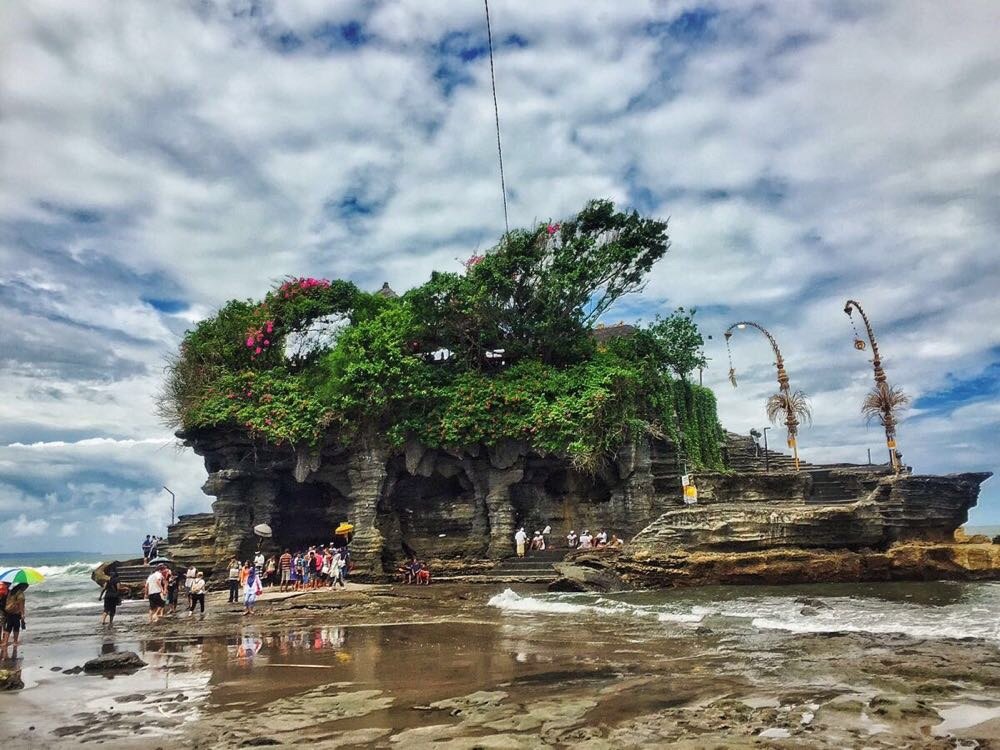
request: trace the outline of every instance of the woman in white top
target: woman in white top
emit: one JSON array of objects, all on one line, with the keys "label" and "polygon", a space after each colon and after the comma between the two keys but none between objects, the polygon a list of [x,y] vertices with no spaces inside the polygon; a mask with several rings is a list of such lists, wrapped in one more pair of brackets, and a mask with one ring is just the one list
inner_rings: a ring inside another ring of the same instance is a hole
[{"label": "woman in white top", "polygon": [[190,601],[189,616],[193,616],[196,604],[200,606],[200,613],[204,615],[205,607],[205,594],[206,584],[203,573],[198,571],[194,580],[191,584],[190,593]]}]

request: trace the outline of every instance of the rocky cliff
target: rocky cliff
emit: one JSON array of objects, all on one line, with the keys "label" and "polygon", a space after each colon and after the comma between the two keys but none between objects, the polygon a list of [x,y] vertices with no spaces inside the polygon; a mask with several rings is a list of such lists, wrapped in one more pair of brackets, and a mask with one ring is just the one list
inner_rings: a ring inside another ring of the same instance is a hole
[{"label": "rocky cliff", "polygon": [[[551,525],[554,535],[564,535],[569,529],[602,528],[630,537],[681,500],[679,485],[669,494],[655,490],[654,481],[674,481],[680,466],[669,444],[625,446],[593,475],[577,471],[566,461],[532,453],[522,442],[508,441],[492,447],[476,446],[454,452],[428,449],[413,441],[395,452],[374,440],[349,452],[332,445],[310,452],[253,444],[239,431],[182,432],[181,439],[203,457],[209,475],[203,490],[215,498],[210,516],[185,517],[170,529],[165,552],[179,561],[203,565],[210,555],[218,572],[230,557],[251,558],[258,542],[252,534],[254,524],[269,523],[275,536],[263,543],[266,552],[330,542],[335,525],[348,520],[357,528],[350,548],[358,575],[379,576],[410,554],[472,563],[499,559],[510,554],[513,534],[520,525],[531,531]],[[656,467],[650,454],[655,446]]]},{"label": "rocky cliff", "polygon": [[[894,475],[884,466],[808,466],[808,470],[764,472],[762,464],[740,455],[741,470],[693,475],[699,490],[697,505],[684,505],[679,480],[683,465],[673,445],[660,439],[626,446],[591,475],[575,469],[565,460],[532,452],[524,443],[513,441],[455,451],[432,450],[412,441],[396,451],[373,439],[350,451],[331,443],[312,452],[251,443],[241,431],[205,430],[178,435],[204,459],[209,475],[203,490],[215,498],[211,514],[184,517],[170,529],[166,552],[177,560],[220,572],[230,557],[250,558],[259,541],[251,533],[255,524],[269,523],[275,535],[262,543],[266,553],[329,542],[335,525],[348,520],[357,528],[351,549],[358,576],[381,577],[411,553],[442,561],[451,570],[481,570],[487,562],[511,555],[514,530],[552,528],[551,539],[559,540],[570,530],[603,529],[629,540],[621,565],[646,565],[647,579],[654,559],[666,570],[683,557],[685,566],[694,565],[690,555],[750,555],[787,550],[783,565],[804,549],[819,557],[809,565],[824,565],[821,550],[885,550],[898,541],[939,542],[950,539],[977,500],[979,486],[990,474],[939,476]],[[727,577],[717,570],[693,578],[722,580]]]}]

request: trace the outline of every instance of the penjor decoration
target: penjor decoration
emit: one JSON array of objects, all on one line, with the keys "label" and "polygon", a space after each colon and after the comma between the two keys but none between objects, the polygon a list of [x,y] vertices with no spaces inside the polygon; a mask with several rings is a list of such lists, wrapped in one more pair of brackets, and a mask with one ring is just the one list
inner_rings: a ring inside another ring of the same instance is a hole
[{"label": "penjor decoration", "polygon": [[797,444],[798,427],[802,420],[811,422],[811,411],[806,394],[800,390],[791,392],[788,376],[781,353],[773,336],[762,326],[752,321],[740,321],[730,326],[724,334],[730,364],[729,379],[733,386],[737,386],[736,374],[733,366],[730,342],[734,329],[742,330],[749,326],[758,330],[768,339],[775,355],[779,392],[771,396],[766,403],[767,418],[775,425],[780,421],[786,425],[788,447],[792,449],[796,470],[800,469]]},{"label": "penjor decoration", "polygon": [[860,304],[853,300],[847,300],[844,311],[850,319],[854,334],[854,347],[861,352],[866,348],[865,342],[859,335],[852,313],[856,309],[864,324],[872,348],[874,377],[875,384],[863,402],[861,410],[869,423],[873,419],[878,419],[885,429],[886,443],[889,450],[890,462],[894,472],[899,473],[902,467],[896,439],[896,427],[899,411],[909,403],[909,396],[899,388],[890,385],[882,365],[877,343],[870,321]]}]

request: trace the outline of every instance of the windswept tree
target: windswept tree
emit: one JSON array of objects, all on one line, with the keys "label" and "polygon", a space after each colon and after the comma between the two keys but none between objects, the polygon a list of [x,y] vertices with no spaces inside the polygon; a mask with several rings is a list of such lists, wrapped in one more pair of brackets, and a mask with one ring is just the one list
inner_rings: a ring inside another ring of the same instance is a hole
[{"label": "windswept tree", "polygon": [[666,222],[616,210],[611,200],[590,201],[573,219],[509,232],[492,251],[469,260],[465,274],[435,273],[429,283],[407,295],[423,325],[424,346],[447,348],[474,366],[487,364],[491,352],[502,350],[505,361],[514,362],[529,356],[547,363],[566,363],[583,360],[592,345],[588,333],[594,322],[622,297],[641,290],[651,266],[670,248]]}]

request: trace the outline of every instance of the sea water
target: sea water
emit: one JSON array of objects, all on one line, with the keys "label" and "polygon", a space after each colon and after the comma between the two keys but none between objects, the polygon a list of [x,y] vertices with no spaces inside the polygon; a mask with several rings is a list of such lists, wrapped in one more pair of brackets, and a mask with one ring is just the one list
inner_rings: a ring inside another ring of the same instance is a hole
[{"label": "sea water", "polygon": [[820,584],[797,586],[711,586],[696,588],[608,594],[588,593],[544,593],[523,595],[508,589],[490,599],[489,604],[515,617],[559,616],[619,618],[624,622],[643,621],[661,629],[709,627],[716,631],[736,630],[783,631],[794,633],[854,632],[876,634],[898,633],[920,638],[981,638],[1000,642],[1000,582],[902,582],[861,584]]},{"label": "sea water", "polygon": [[91,578],[93,570],[104,560],[126,559],[128,555],[107,553],[79,552],[46,552],[42,553],[0,553],[0,571],[15,567],[32,567],[44,575],[45,579],[42,583],[29,586],[26,592],[26,613],[25,618],[29,631],[33,633],[60,629],[64,631],[84,618],[96,620],[102,611],[103,606],[99,599],[100,589]]}]

